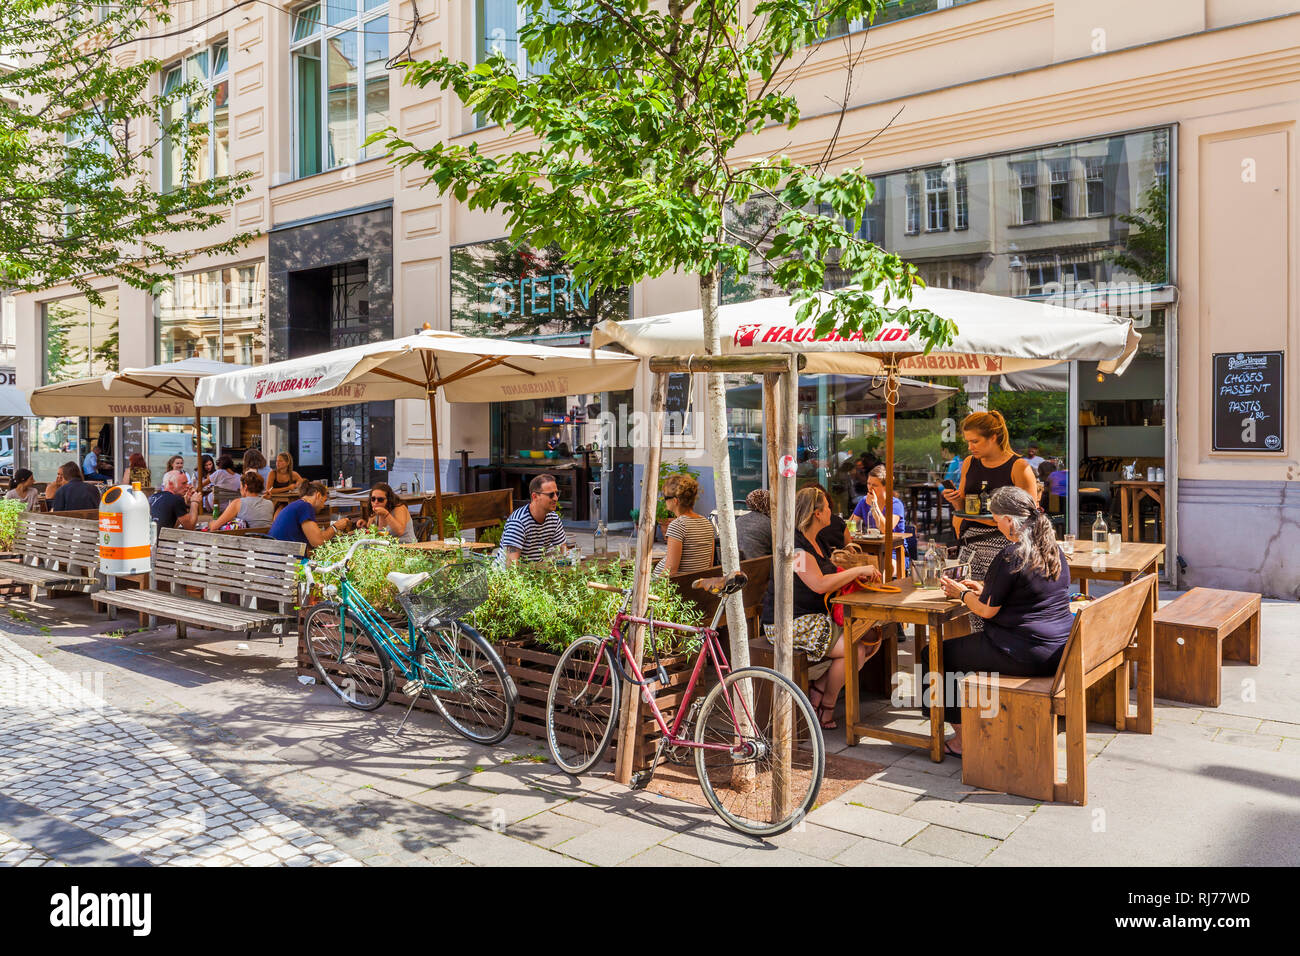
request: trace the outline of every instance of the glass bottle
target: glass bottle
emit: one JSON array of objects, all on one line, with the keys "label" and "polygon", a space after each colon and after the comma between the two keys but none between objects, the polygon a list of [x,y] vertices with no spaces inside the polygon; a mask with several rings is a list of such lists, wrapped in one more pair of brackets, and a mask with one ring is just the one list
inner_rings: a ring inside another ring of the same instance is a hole
[{"label": "glass bottle", "polygon": [[1097,554],[1103,554],[1109,551],[1108,539],[1108,527],[1102,511],[1097,511],[1092,533],[1093,542],[1092,553]]},{"label": "glass bottle", "polygon": [[938,587],[942,574],[944,563],[938,552],[937,547],[932,544],[927,550],[924,559],[923,581],[925,587]]},{"label": "glass bottle", "polygon": [[990,493],[988,489],[988,481],[982,482],[979,496],[980,504],[980,514],[986,514],[990,513]]},{"label": "glass bottle", "polygon": [[603,519],[600,520],[593,534],[593,552],[595,556],[603,558],[608,556],[608,531]]}]

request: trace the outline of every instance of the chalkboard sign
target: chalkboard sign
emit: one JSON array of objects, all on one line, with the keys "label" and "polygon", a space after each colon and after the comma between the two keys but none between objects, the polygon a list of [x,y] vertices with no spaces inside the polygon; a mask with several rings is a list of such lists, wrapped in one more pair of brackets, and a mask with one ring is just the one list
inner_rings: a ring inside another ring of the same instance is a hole
[{"label": "chalkboard sign", "polygon": [[124,465],[133,453],[144,453],[143,433],[144,429],[144,419],[140,417],[129,416],[120,418],[123,461]]},{"label": "chalkboard sign", "polygon": [[673,373],[668,376],[665,407],[665,434],[683,436],[692,434],[690,413],[692,392],[691,388],[693,376],[689,373]]},{"label": "chalkboard sign", "polygon": [[1284,451],[1284,353],[1280,351],[1258,352],[1217,353],[1213,355],[1213,451],[1278,453]]}]

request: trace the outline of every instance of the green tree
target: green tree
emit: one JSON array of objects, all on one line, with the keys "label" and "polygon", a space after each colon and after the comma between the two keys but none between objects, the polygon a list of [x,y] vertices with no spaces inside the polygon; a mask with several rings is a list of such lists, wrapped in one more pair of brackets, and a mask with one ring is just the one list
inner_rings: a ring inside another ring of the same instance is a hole
[{"label": "green tree", "polygon": [[[148,92],[163,65],[157,60],[135,56],[138,40],[150,30],[161,32],[170,21],[170,0],[125,0],[112,4],[65,3],[52,0],[5,0],[0,6],[3,58],[0,62],[0,285],[30,292],[68,281],[99,306],[103,300],[89,285],[95,276],[110,276],[137,288],[151,289],[161,272],[174,271],[193,255],[234,251],[252,238],[247,232],[184,251],[170,236],[224,227],[230,205],[248,191],[241,174],[188,182],[167,194],[157,193],[150,174],[155,150],[164,138],[181,145],[186,168],[195,163],[201,142],[184,134],[188,119],[181,98],[202,105],[198,82],[184,83],[162,96]],[[173,121],[157,123],[170,104]]]},{"label": "green tree", "polygon": [[[405,64],[405,84],[453,90],[466,108],[506,128],[531,131],[538,140],[536,147],[488,156],[475,143],[441,142],[422,148],[390,130],[371,138],[385,140],[397,164],[427,169],[429,184],[473,208],[505,211],[511,240],[542,249],[554,243],[572,265],[577,281],[612,289],[672,271],[695,276],[698,285],[706,350],[721,352],[716,314],[720,279],[729,271],[741,284],[758,262],[772,266],[772,280],[792,292],[800,320],[814,322],[816,330],[873,333],[889,318],[901,322],[926,346],[948,343],[956,330],[949,321],[906,305],[918,277],[914,267],[852,233],[843,224],[858,221],[872,194],[871,182],[858,167],[830,171],[831,148],[823,166],[809,167],[779,153],[757,156],[751,138],[773,126],[794,127],[801,115],[789,82],[812,44],[826,37],[828,23],[841,18],[874,17],[881,0],[760,0],[748,11],[735,0],[519,0],[527,20],[519,38],[530,62],[546,68],[524,75],[499,53],[477,66],[444,58]],[[724,569],[737,567],[723,375],[708,376],[708,418]],[[759,198],[776,205],[771,232],[756,239],[729,231],[725,212]],[[727,603],[734,665],[749,660],[739,596]],[[854,280],[855,287],[837,289],[822,301],[829,259]],[[889,314],[867,294],[880,289],[893,312]]]}]

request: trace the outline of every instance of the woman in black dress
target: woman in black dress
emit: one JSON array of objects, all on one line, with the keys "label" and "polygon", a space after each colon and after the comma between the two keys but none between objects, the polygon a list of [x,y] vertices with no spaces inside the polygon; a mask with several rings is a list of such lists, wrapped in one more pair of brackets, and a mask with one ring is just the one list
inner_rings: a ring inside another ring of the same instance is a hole
[{"label": "woman in black dress", "polygon": [[[982,583],[973,579],[958,582],[945,578],[940,583],[948,597],[958,598],[984,626],[982,631],[943,642],[944,668],[945,719],[958,728],[961,720],[960,700],[956,700],[956,675],[977,672],[994,672],[1007,676],[1037,677],[1054,675],[1074,622],[1069,605],[1070,572],[1048,516],[1031,495],[1017,487],[1004,487],[993,493],[990,504],[997,526],[1009,543],[992,560]],[[960,756],[961,741],[959,733],[944,745],[948,752]]]}]

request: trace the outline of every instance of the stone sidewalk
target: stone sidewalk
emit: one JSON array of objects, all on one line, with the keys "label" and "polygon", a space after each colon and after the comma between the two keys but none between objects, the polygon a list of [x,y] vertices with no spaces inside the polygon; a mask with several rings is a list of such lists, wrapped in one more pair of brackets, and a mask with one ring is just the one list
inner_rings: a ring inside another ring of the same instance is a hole
[{"label": "stone sidewalk", "polygon": [[[11,825],[5,799],[93,835],[105,853],[139,855],[144,863],[272,863],[303,839],[309,862],[420,865],[793,865],[1248,864],[1293,863],[1300,855],[1300,684],[1300,604],[1265,602],[1261,667],[1224,666],[1224,705],[1215,711],[1158,703],[1155,735],[1120,734],[1097,725],[1089,735],[1089,805],[1080,809],[975,791],[961,783],[959,760],[935,763],[911,748],[868,742],[847,749],[842,733],[827,733],[829,750],[882,767],[864,766],[863,783],[815,809],[801,829],[761,842],[726,829],[707,808],[625,788],[594,774],[577,781],[555,771],[540,741],[514,735],[495,748],[476,746],[450,733],[433,714],[415,712],[399,736],[400,709],[364,714],[342,706],[323,688],[298,682],[291,647],[270,638],[246,642],[192,629],[190,641],[177,641],[172,628],[126,633],[123,624],[91,615],[83,597],[33,604],[11,598],[6,606],[28,620],[6,619],[0,645],[0,675],[17,673],[92,694],[88,702],[42,710],[13,682],[0,682],[5,718],[0,756],[0,832],[0,862],[63,862],[58,843],[31,824]],[[269,819],[281,853],[247,844],[246,828]]]}]

